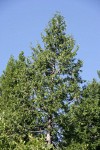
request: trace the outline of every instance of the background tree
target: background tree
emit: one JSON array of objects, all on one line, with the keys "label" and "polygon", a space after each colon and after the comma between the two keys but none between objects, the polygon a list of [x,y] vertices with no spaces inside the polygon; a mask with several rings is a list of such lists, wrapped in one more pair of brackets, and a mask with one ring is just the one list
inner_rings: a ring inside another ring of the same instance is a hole
[{"label": "background tree", "polygon": [[83,99],[79,105],[73,105],[69,113],[69,128],[70,134],[71,132],[74,134],[71,134],[70,147],[69,145],[70,150],[72,148],[73,150],[73,146],[76,146],[81,149],[81,148],[91,150],[96,150],[100,149],[100,83],[99,83],[95,80],[93,80],[93,82],[89,84],[88,85],[84,91],[83,94]]},{"label": "background tree", "polygon": [[[31,104],[31,77],[28,72],[29,68],[29,66],[27,62],[23,52],[22,51],[19,55],[18,61],[11,57],[7,65],[6,69],[1,77],[0,84],[1,93],[0,100],[0,111],[1,121],[0,126],[1,124],[2,128],[0,128],[1,145],[6,146],[6,143],[4,142],[11,143],[12,140],[18,141],[20,137],[21,138],[26,142],[28,141],[28,134],[32,132],[34,127],[34,122],[35,116],[33,106],[33,104]],[[7,147],[8,148],[9,148],[8,144]],[[4,136],[4,141],[3,139]]]}]

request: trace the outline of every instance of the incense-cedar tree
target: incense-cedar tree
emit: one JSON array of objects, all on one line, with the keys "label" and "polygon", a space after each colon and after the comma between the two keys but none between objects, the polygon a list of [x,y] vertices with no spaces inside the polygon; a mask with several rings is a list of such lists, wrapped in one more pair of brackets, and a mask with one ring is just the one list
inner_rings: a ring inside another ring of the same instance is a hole
[{"label": "incense-cedar tree", "polygon": [[[80,76],[81,69],[82,65],[82,61],[77,59],[76,57],[78,48],[75,44],[75,40],[70,36],[66,34],[66,24],[64,18],[58,13],[54,15],[54,16],[50,21],[45,29],[45,33],[43,34],[42,35],[42,39],[44,46],[42,47],[39,43],[36,48],[32,48],[33,52],[32,53],[33,65],[32,63],[33,69],[33,80],[32,84],[33,88],[33,94],[34,96],[33,101],[36,109],[36,113],[38,114],[37,122],[37,126],[40,130],[40,134],[42,133],[46,136],[46,140],[48,144],[53,144],[57,145],[57,142],[61,141],[63,139],[63,135],[64,129],[62,125],[62,119],[64,115],[66,115],[69,110],[69,103],[80,98],[80,84],[83,82]],[[63,123],[66,127],[67,121],[67,120],[66,119]]]}]

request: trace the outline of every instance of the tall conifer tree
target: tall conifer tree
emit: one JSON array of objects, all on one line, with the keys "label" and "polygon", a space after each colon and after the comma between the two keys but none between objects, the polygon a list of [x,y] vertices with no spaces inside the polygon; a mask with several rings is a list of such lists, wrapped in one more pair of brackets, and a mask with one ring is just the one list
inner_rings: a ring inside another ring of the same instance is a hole
[{"label": "tall conifer tree", "polygon": [[63,17],[58,13],[54,15],[54,16],[50,21],[48,25],[45,30],[45,34],[41,36],[44,44],[43,48],[38,44],[36,48],[32,48],[33,50],[33,82],[33,89],[34,101],[33,99],[38,114],[37,123],[40,128],[46,135],[46,139],[48,144],[54,143],[62,139],[63,133],[63,128],[61,125],[62,120],[62,116],[66,114],[68,111],[68,104],[77,99],[80,97],[80,83],[82,83],[82,80],[79,73],[80,73],[82,65],[82,61],[76,59],[77,52],[78,48],[76,47],[75,49],[75,41],[71,36],[67,35],[66,34],[66,24]]},{"label": "tall conifer tree", "polygon": [[33,126],[34,115],[33,110],[34,112],[33,105],[34,104],[31,104],[31,80],[30,81],[31,78],[28,72],[29,68],[29,67],[23,52],[22,51],[19,55],[18,61],[13,58],[15,57],[11,57],[4,72],[1,77],[0,84],[1,95],[0,96],[0,113],[1,121],[0,125],[1,127],[0,131],[1,135],[0,136],[3,137],[3,135],[5,139],[2,138],[2,140],[4,143],[1,142],[2,144],[6,146],[6,142],[7,140],[8,142],[8,143],[14,140],[18,142],[19,139],[21,138],[27,142],[28,140],[28,134],[32,132],[30,131],[33,131],[34,125]]}]

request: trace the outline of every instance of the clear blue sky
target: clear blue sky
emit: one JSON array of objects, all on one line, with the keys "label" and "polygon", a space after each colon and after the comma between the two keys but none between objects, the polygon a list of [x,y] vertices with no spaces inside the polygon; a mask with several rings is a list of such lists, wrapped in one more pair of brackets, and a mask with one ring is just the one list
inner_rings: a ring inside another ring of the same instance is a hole
[{"label": "clear blue sky", "polygon": [[1,76],[3,70],[4,70],[9,59],[10,55],[14,55],[16,59],[18,55],[21,50],[23,50],[24,51],[26,56],[30,55],[31,54],[30,45],[31,41],[34,47],[35,46],[37,41],[41,43],[41,38],[40,34],[41,34],[48,23],[48,21],[52,18],[54,13],[57,11],[61,12],[61,13],[65,18],[67,25],[67,31],[66,33],[73,35],[73,36],[76,41],[76,45],[77,43],[80,47],[78,53],[78,58],[79,58],[84,61],[83,67],[83,71],[82,75],[83,79],[90,81],[94,78],[98,79],[97,74],[97,70],[100,70],[100,0],[0,0],[0,74]]}]

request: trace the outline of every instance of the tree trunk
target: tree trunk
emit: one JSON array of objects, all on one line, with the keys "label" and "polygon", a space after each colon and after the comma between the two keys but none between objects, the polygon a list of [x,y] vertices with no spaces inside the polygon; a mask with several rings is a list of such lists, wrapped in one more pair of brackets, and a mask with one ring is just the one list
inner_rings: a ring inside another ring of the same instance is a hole
[{"label": "tree trunk", "polygon": [[48,119],[48,123],[47,130],[46,140],[48,144],[48,145],[52,144],[52,138],[51,134],[52,126],[52,119],[51,115]]}]

